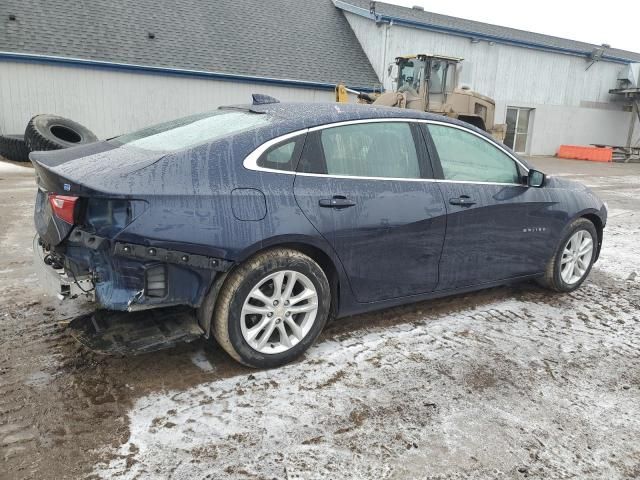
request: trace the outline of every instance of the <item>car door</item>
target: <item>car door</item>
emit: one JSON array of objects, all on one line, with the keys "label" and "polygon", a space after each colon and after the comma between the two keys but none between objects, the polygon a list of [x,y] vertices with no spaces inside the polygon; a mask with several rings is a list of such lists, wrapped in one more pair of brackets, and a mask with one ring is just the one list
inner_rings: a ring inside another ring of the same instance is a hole
[{"label": "car door", "polygon": [[333,247],[345,269],[355,298],[360,302],[369,302],[429,292],[436,288],[438,277],[438,265],[445,233],[445,208],[442,196],[436,183],[424,180],[433,176],[419,124],[391,121],[357,121],[350,124],[312,129],[307,137],[294,184],[295,198],[303,212],[319,232]]},{"label": "car door", "polygon": [[440,263],[440,276],[438,290],[459,288],[542,272],[550,255],[549,248],[554,219],[550,210],[553,203],[543,189],[529,187],[522,181],[529,169],[491,140],[476,132],[453,124],[432,122],[424,126],[434,165],[434,170],[447,207],[447,221],[445,241]]}]

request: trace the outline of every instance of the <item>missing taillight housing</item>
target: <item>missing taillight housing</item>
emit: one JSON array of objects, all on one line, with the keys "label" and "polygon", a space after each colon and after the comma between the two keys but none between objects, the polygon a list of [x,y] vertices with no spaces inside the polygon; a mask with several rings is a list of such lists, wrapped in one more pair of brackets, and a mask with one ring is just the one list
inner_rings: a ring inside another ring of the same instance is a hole
[{"label": "missing taillight housing", "polygon": [[103,236],[112,236],[124,229],[133,220],[133,210],[136,202],[122,199],[113,199],[94,197],[87,199],[84,203],[84,207],[80,222],[87,230]]},{"label": "missing taillight housing", "polygon": [[75,207],[79,197],[65,195],[49,194],[49,202],[55,216],[69,224],[73,225],[75,222]]}]

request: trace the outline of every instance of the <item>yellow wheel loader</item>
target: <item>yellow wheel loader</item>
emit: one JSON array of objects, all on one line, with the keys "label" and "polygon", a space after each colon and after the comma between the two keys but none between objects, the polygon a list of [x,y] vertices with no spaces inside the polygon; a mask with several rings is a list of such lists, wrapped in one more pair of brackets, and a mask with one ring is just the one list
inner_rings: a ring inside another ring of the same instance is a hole
[{"label": "yellow wheel loader", "polygon": [[[507,125],[495,123],[495,103],[493,99],[473,91],[466,87],[458,88],[458,65],[463,59],[437,55],[421,54],[417,55],[396,57],[395,91],[371,94],[356,92],[347,88],[341,84],[336,87],[336,101],[347,102],[347,92],[357,94],[360,102],[376,105],[413,109],[440,114],[462,120],[490,133],[498,140],[503,142]],[[392,65],[389,70],[391,75]]]}]

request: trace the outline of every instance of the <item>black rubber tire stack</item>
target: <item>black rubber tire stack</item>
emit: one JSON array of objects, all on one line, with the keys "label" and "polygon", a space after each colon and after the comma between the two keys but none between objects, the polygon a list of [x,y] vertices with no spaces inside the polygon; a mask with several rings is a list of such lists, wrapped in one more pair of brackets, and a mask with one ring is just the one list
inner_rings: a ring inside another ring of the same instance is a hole
[{"label": "black rubber tire stack", "polygon": [[6,158],[6,159],[18,162],[25,162],[29,161],[29,150],[22,134],[13,134],[9,135],[0,135],[0,155]]},{"label": "black rubber tire stack", "polygon": [[45,114],[34,116],[29,122],[26,128],[24,136],[29,151],[56,150],[95,142],[98,140],[95,134],[82,125],[69,119],[55,115]]}]

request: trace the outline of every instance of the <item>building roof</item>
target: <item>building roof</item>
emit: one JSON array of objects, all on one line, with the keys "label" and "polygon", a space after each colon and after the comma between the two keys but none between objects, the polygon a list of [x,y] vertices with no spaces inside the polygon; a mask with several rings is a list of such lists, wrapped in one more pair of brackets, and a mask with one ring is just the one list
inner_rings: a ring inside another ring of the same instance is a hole
[{"label": "building roof", "polygon": [[[333,0],[334,4],[340,9],[376,20],[386,22],[393,21],[398,24],[411,27],[422,28],[475,38],[527,47],[585,56],[589,56],[594,50],[603,47],[598,45],[531,32],[460,18],[380,2],[376,2],[375,17],[369,13],[370,4],[369,0]],[[624,62],[640,62],[640,54],[614,48],[605,48],[602,59]]]},{"label": "building roof", "polygon": [[354,88],[379,85],[379,80],[343,14],[328,0],[272,0],[261,2],[249,0],[94,0],[83,2],[69,2],[65,0],[4,0],[0,6],[0,51],[159,67],[329,84],[343,82]]}]

